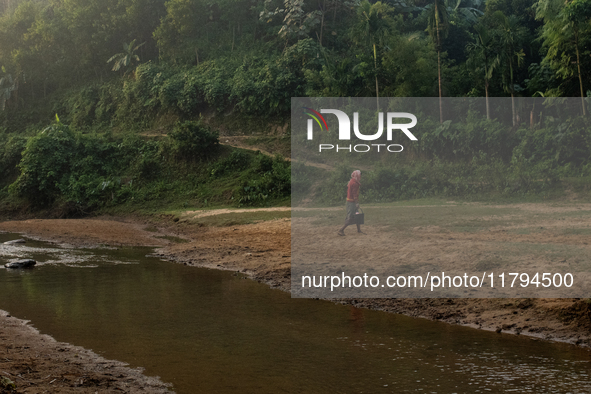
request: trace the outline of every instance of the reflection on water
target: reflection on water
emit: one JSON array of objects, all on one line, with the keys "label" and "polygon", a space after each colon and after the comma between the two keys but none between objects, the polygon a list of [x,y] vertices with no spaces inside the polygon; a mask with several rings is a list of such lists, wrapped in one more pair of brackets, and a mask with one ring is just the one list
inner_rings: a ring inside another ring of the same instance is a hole
[{"label": "reflection on water", "polygon": [[[34,257],[41,263],[32,270],[0,270],[0,307],[18,317],[31,320],[35,327],[59,340],[90,348],[108,358],[121,360],[145,368],[148,375],[156,375],[173,384],[177,393],[376,393],[422,392],[429,393],[504,392],[535,393],[589,392],[591,357],[590,352],[570,346],[487,332],[312,300],[291,299],[289,295],[228,272],[193,268],[145,257],[148,249],[96,250],[59,249],[48,244],[28,242],[22,245],[0,245],[0,260]],[[0,241],[18,238],[0,234]]]}]

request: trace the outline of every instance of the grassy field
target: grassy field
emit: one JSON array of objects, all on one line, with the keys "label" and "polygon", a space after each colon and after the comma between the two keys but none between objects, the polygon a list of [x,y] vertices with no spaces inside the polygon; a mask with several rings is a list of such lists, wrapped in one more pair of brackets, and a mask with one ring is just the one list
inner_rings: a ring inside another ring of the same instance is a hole
[{"label": "grassy field", "polygon": [[[572,273],[579,284],[586,281],[591,271],[591,249],[589,237],[591,233],[591,204],[570,202],[495,204],[461,202],[438,200],[419,200],[393,204],[361,205],[366,216],[362,229],[367,235],[356,234],[355,225],[348,228],[345,237],[338,237],[337,230],[344,222],[345,208],[300,208],[293,211],[292,233],[295,241],[294,261],[314,261],[317,267],[325,266],[343,270],[359,269],[372,271],[381,274],[394,274],[438,272],[455,272],[482,273],[486,271],[528,273]],[[568,291],[551,296],[568,296]],[[516,296],[520,293],[508,293],[503,296]],[[531,291],[543,289],[539,286]]]}]

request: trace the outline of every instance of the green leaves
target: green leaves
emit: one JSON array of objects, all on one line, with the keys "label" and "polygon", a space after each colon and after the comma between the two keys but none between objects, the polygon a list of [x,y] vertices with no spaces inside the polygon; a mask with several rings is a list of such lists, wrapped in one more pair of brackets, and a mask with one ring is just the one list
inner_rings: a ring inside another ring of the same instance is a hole
[{"label": "green leaves", "polygon": [[107,62],[108,63],[114,62],[113,66],[112,71],[118,71],[122,68],[127,68],[134,62],[139,62],[140,60],[139,56],[135,53],[139,48],[145,44],[145,42],[139,45],[135,45],[136,40],[134,38],[129,44],[125,43],[123,45],[124,52],[118,53],[112,56]]},{"label": "green leaves", "polygon": [[356,20],[352,30],[352,37],[353,41],[359,44],[364,43],[366,49],[373,49],[374,45],[381,45],[386,37],[388,36],[392,27],[392,20],[391,15],[395,9],[385,3],[379,2],[372,4],[364,0],[358,6],[356,14]]},{"label": "green leaves", "polygon": [[307,37],[312,29],[321,23],[321,11],[316,10],[310,11],[304,11],[304,0],[283,0],[283,8],[278,7],[272,11],[262,11],[259,15],[260,20],[268,22],[272,21],[275,16],[282,16],[282,24],[278,32],[278,36],[287,41],[302,39]]},{"label": "green leaves", "polygon": [[426,9],[428,16],[428,23],[427,30],[438,50],[441,48],[441,42],[447,35],[449,25],[450,13],[447,5],[444,0],[432,0],[431,4]]},{"label": "green leaves", "polygon": [[573,0],[565,5],[562,14],[565,20],[578,24],[588,22],[591,18],[591,1],[587,0]]},{"label": "green leaves", "polygon": [[288,199],[291,193],[291,180],[290,163],[278,154],[272,159],[260,153],[256,156],[256,161],[249,173],[251,175],[249,180],[245,181],[239,191],[239,203],[243,205],[263,205],[269,199]]},{"label": "green leaves", "polygon": [[[591,2],[587,0],[574,0],[570,2],[564,2],[557,0],[539,0],[536,9],[536,17],[544,22],[541,34],[544,46],[547,50],[544,62],[550,65],[555,71],[560,76],[565,80],[561,90],[565,91],[566,95],[577,95],[583,98],[585,89],[584,82],[584,74],[591,64],[590,57],[586,56],[589,52],[584,50],[591,44],[589,39],[591,32]],[[577,90],[569,80],[571,75],[577,75],[579,84]],[[583,114],[586,108],[582,99]]]},{"label": "green leaves", "polygon": [[200,122],[188,121],[177,124],[169,136],[173,142],[173,149],[177,157],[181,158],[187,161],[197,161],[216,153],[216,149],[219,145],[218,133],[209,129]]},{"label": "green leaves", "polygon": [[19,195],[28,199],[35,205],[44,206],[51,204],[66,189],[70,171],[76,151],[76,139],[74,133],[66,126],[57,124],[47,128],[36,136],[29,139],[22,154],[22,159],[19,166],[21,173],[16,182],[11,185],[11,189]]},{"label": "green leaves", "polygon": [[11,74],[6,74],[4,77],[0,78],[0,110],[4,112],[6,102],[10,99],[12,92],[16,90],[16,81],[13,79]]}]

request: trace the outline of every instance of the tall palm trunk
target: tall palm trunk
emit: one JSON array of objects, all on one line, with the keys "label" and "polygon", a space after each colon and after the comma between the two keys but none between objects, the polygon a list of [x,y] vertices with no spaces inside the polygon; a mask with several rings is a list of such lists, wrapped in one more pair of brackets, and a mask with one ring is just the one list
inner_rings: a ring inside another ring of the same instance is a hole
[{"label": "tall palm trunk", "polygon": [[333,7],[334,5],[333,14],[333,25],[336,21],[337,7],[338,2],[336,1],[338,0],[334,0],[334,2]]},{"label": "tall palm trunk", "polygon": [[512,110],[512,123],[514,127],[516,124],[516,120],[515,109],[514,94],[512,90],[511,94]]},{"label": "tall palm trunk", "polygon": [[373,46],[374,56],[374,67],[375,77],[376,91],[376,95],[377,109],[379,112],[379,89],[378,85],[377,68],[377,58],[376,45],[374,42]]},{"label": "tall palm trunk", "polygon": [[441,67],[440,54],[440,50],[437,51],[438,55],[438,80],[439,100],[439,105],[440,119],[440,123],[443,123],[442,99],[441,76]]},{"label": "tall palm trunk", "polygon": [[[485,78],[485,94],[486,106],[486,110],[487,120],[490,120],[490,116],[489,99],[488,89],[489,87],[489,82],[487,78]],[[485,70],[486,72],[486,68],[485,66]]]},{"label": "tall palm trunk", "polygon": [[[490,120],[489,93],[488,91],[489,87],[489,66],[488,68],[489,61],[488,57],[485,46],[483,51],[484,59],[484,66],[485,74],[484,78],[485,86],[485,96],[486,110],[487,120]],[[484,47],[484,40],[480,39],[483,45]],[[491,73],[494,66],[491,65]]]},{"label": "tall palm trunk", "polygon": [[440,123],[443,123],[442,98],[441,74],[441,58],[440,54],[441,50],[440,31],[437,2],[435,2],[435,20],[436,24],[437,42],[438,67],[438,79],[439,101]]},{"label": "tall palm trunk", "polygon": [[517,122],[516,121],[515,104],[514,97],[514,87],[513,72],[512,63],[510,63],[510,90],[511,94],[512,110],[512,122],[513,126],[515,126]]},{"label": "tall palm trunk", "polygon": [[323,38],[323,32],[325,15],[326,5],[326,0],[324,0],[323,6],[322,9],[321,18],[320,35],[319,40],[321,48],[324,45],[322,44]]},{"label": "tall palm trunk", "polygon": [[578,76],[580,88],[581,101],[583,117],[584,115],[585,117],[586,113],[584,97],[584,93],[582,79],[580,63],[580,54],[578,44],[578,29],[575,29],[575,45],[577,58],[577,62]]}]

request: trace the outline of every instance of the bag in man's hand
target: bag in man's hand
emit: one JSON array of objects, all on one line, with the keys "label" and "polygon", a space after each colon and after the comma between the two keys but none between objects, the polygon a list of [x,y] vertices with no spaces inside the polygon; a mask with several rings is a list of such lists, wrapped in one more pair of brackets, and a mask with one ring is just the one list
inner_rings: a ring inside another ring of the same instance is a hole
[{"label": "bag in man's hand", "polygon": [[364,224],[364,214],[361,208],[359,206],[358,210],[354,216],[353,214],[353,224]]}]

